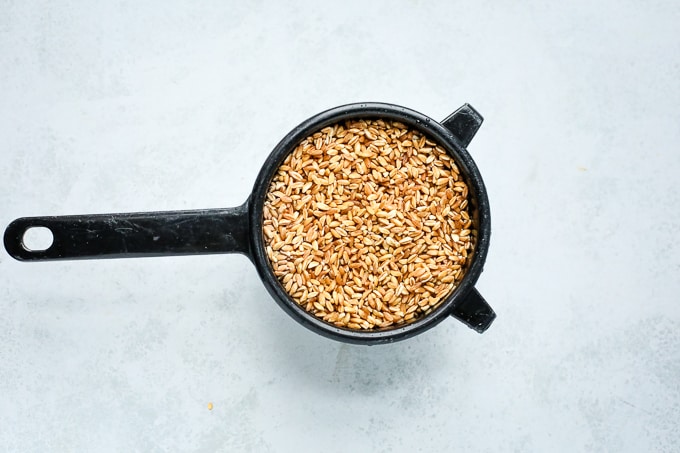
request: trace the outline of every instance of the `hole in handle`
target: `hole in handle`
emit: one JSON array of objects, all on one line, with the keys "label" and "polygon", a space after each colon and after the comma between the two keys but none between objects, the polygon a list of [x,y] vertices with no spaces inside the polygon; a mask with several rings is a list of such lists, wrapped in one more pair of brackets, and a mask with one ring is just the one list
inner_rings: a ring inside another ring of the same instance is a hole
[{"label": "hole in handle", "polygon": [[35,226],[27,229],[24,233],[22,239],[22,244],[25,249],[30,252],[40,252],[45,251],[52,246],[54,239],[53,233],[49,228],[41,226]]}]

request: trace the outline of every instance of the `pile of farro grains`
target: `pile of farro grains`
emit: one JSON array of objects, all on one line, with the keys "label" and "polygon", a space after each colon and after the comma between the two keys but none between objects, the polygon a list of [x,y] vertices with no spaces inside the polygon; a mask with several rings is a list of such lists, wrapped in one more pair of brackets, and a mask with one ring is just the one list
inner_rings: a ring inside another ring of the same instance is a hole
[{"label": "pile of farro grains", "polygon": [[455,163],[445,150],[420,132],[395,121],[376,119],[348,121],[325,128],[302,141],[284,161],[273,178],[265,201],[263,229],[266,249],[274,273],[289,295],[308,312],[338,327],[369,330],[403,325],[429,313],[452,292],[462,279],[474,247],[476,234],[469,210],[468,189]]}]

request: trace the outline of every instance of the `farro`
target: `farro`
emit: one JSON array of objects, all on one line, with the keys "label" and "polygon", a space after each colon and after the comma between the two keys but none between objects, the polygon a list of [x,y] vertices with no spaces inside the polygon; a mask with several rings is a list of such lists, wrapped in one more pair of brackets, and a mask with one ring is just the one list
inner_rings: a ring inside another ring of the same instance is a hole
[{"label": "farro", "polygon": [[474,248],[477,234],[469,211],[468,188],[454,162],[441,147],[418,131],[398,122],[376,119],[349,121],[327,127],[303,140],[284,161],[271,181],[264,207],[263,232],[268,257],[274,273],[290,296],[306,310],[325,321],[341,327],[364,330],[394,326],[413,321],[430,312],[459,284]]}]

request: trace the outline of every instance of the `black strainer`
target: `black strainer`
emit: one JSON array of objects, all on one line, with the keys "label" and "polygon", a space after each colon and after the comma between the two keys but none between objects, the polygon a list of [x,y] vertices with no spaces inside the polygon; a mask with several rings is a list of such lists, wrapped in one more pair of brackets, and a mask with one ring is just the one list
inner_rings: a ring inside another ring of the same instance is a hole
[{"label": "black strainer", "polygon": [[[253,262],[268,291],[280,306],[299,323],[324,336],[349,343],[366,344],[385,343],[405,339],[431,328],[449,316],[455,317],[480,333],[486,330],[494,320],[495,313],[474,287],[482,271],[489,247],[490,231],[490,211],[486,190],[479,172],[466,148],[483,121],[482,117],[467,103],[440,123],[413,110],[386,103],[358,103],[337,107],[315,115],[295,128],[276,146],[263,165],[248,199],[243,205],[233,208],[183,211],[20,218],[12,222],[5,231],[4,244],[8,253],[19,261],[120,258],[226,253],[243,253]],[[379,118],[399,121],[431,138],[449,153],[469,186],[469,204],[478,233],[475,249],[461,283],[439,306],[428,314],[408,324],[367,331],[336,327],[307,312],[288,295],[273,273],[266,254],[262,229],[263,207],[270,182],[283,160],[303,139],[327,126],[350,119]],[[52,231],[53,243],[45,250],[30,250],[24,243],[25,232],[34,227],[43,227]]]}]

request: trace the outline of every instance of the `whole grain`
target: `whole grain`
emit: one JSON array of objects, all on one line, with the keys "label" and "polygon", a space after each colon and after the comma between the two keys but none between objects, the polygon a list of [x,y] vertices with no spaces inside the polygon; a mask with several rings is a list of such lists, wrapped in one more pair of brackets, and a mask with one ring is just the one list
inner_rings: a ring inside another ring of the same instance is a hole
[{"label": "whole grain", "polygon": [[412,321],[430,312],[460,283],[474,247],[476,234],[469,209],[468,188],[456,164],[444,149],[421,133],[398,122],[376,119],[350,121],[327,127],[303,140],[283,161],[271,182],[264,206],[263,231],[266,249],[273,271],[288,294],[307,311],[329,323],[352,329],[371,329],[395,326]]}]

